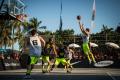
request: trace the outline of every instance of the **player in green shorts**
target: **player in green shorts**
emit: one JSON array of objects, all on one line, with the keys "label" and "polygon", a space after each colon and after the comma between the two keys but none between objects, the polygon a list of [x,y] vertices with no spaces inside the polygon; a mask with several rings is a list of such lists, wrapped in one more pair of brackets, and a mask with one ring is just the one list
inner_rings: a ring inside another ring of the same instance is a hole
[{"label": "player in green shorts", "polygon": [[65,66],[66,66],[66,68],[67,72],[71,72],[68,70],[68,66],[65,56],[65,50],[63,46],[61,46],[58,48],[57,55],[55,62],[52,66],[51,70],[53,70],[53,68],[58,66],[60,63]]},{"label": "player in green shorts", "polygon": [[[44,73],[50,69],[51,61],[50,63],[49,55],[50,57],[51,46],[50,42],[47,42],[45,48],[44,47],[44,52],[42,54],[42,72]],[[44,71],[45,67],[45,63],[49,64],[47,65],[47,69],[45,70]]]},{"label": "player in green shorts", "polygon": [[27,69],[25,78],[30,78],[31,76],[30,75],[32,70],[34,66],[34,64],[36,64],[40,58],[42,50],[42,46],[43,48],[45,46],[45,42],[43,38],[37,34],[37,33],[36,29],[31,29],[30,33],[28,33],[30,34],[26,36],[24,46],[24,50],[28,53],[29,57],[27,60],[28,60]]},{"label": "player in green shorts", "polygon": [[[52,63],[51,59],[50,61],[51,53],[55,55],[52,57],[55,57],[57,53],[54,43],[55,43],[53,38],[50,38],[48,42],[47,41],[46,45],[44,49],[44,52],[42,54],[42,69],[43,73],[51,71],[50,70],[50,68],[52,64]],[[45,66],[44,63],[48,62],[46,63],[48,63],[47,68],[47,70],[44,70]]]},{"label": "player in green shorts", "polygon": [[80,22],[81,16],[77,16],[77,19],[79,23],[80,29],[82,31],[83,35],[82,37],[83,43],[82,45],[83,51],[85,55],[88,59],[89,60],[89,64],[93,63],[91,62],[96,63],[95,59],[91,51],[90,52],[89,44],[90,30],[89,28],[84,29],[83,23],[82,25]]}]

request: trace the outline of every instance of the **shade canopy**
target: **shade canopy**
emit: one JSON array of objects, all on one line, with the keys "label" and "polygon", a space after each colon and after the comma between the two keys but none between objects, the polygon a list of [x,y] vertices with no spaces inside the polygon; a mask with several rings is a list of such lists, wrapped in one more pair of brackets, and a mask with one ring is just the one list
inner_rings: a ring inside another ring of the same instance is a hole
[{"label": "shade canopy", "polygon": [[79,48],[80,46],[78,44],[72,43],[73,44],[69,44],[69,47]]},{"label": "shade canopy", "polygon": [[98,47],[98,44],[90,42],[90,46],[93,47]]},{"label": "shade canopy", "polygon": [[116,49],[120,48],[119,45],[112,42],[107,42],[104,44],[110,47],[116,48]]}]

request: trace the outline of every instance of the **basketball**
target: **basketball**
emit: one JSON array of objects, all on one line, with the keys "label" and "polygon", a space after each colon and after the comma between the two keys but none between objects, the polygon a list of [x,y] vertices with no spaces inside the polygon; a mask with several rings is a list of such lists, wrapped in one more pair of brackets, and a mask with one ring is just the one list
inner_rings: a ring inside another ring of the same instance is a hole
[{"label": "basketball", "polygon": [[81,15],[77,16],[77,20],[81,20],[81,16],[79,16]]}]

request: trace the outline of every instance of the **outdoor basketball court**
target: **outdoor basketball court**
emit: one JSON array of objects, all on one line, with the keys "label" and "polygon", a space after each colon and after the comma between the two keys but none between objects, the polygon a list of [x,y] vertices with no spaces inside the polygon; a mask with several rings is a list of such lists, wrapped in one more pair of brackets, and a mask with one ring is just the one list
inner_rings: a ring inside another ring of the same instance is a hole
[{"label": "outdoor basketball court", "polygon": [[[120,69],[116,69],[104,68],[74,68],[72,72],[73,73],[66,73],[66,71],[61,68],[57,69],[55,69],[50,73],[43,73],[42,74],[41,69],[34,69],[32,75],[33,79],[36,80],[120,80]],[[25,75],[25,71],[27,70],[21,69],[17,70],[12,70],[0,71],[0,80],[24,80],[23,78]]]}]

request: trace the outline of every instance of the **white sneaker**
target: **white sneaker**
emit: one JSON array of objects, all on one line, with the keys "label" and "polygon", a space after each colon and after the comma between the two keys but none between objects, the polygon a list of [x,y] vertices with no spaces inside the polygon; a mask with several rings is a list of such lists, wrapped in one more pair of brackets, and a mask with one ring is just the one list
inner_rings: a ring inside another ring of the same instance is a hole
[{"label": "white sneaker", "polygon": [[89,64],[93,63],[91,62],[93,61],[89,61]]}]

